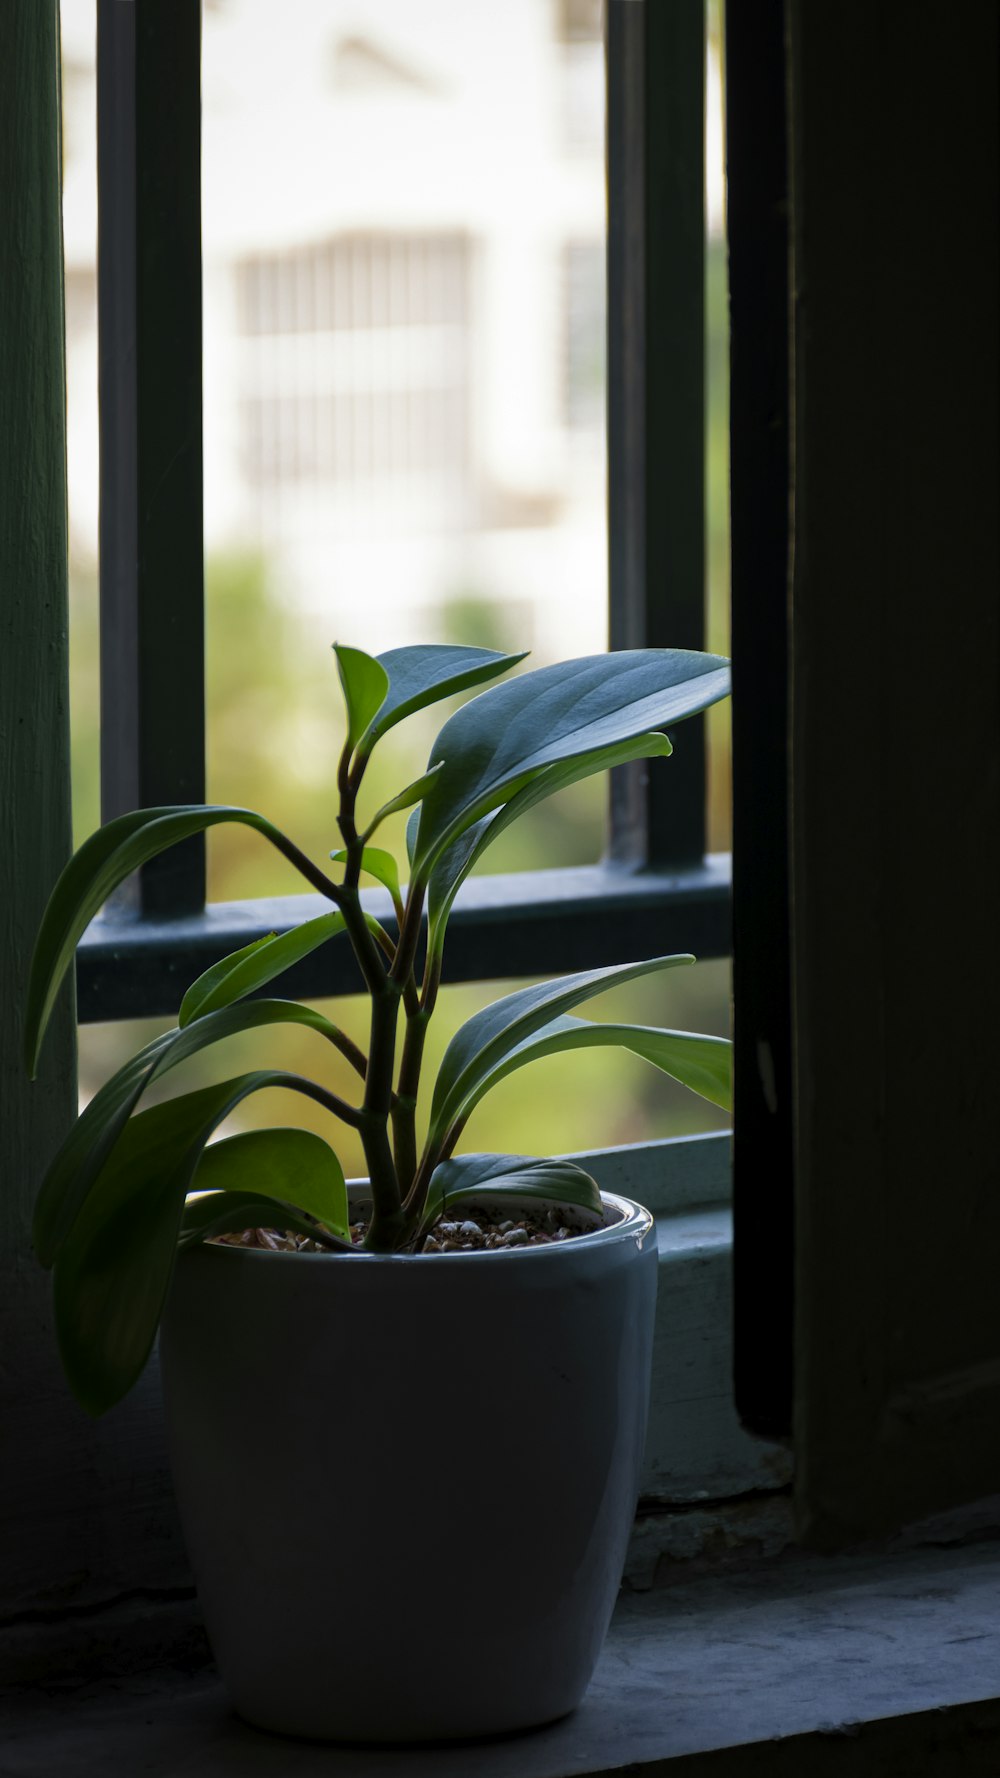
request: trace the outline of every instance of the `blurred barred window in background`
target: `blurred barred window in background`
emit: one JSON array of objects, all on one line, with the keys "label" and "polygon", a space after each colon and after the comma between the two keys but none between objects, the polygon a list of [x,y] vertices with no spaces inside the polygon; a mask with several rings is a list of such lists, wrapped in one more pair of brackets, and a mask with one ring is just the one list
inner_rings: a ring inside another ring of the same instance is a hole
[{"label": "blurred barred window in background", "polygon": [[[328,645],[337,637],[375,652],[404,642],[450,640],[533,651],[534,664],[606,647],[608,594],[605,435],[605,278],[604,59],[600,0],[322,0],[205,0],[203,18],[204,415],[209,798],[260,807],[321,859],[338,840],[330,825],[340,712]],[[95,0],[63,7],[66,286],[75,822],[79,839],[99,822],[98,762]],[[554,1060],[484,1106],[469,1137],[475,1147],[509,1147],[510,1106],[526,1106],[524,1144],[542,1152],[677,1133],[723,1121],[629,1058],[604,1053]],[[728,632],[727,353],[719,6],[709,6],[707,89],[707,646],[725,652]],[[490,870],[592,863],[603,853],[607,788],[597,780],[553,801],[497,843]],[[715,961],[618,994],[599,1013],[727,1032],[729,965]],[[297,886],[252,834],[223,831],[208,843],[212,899],[287,893]],[[711,717],[709,849],[729,849],[728,720],[723,710]],[[81,1033],[81,1088],[86,1097],[134,1043],[135,1033],[106,1024]],[[385,752],[387,785],[426,751],[438,722],[414,720]],[[452,989],[455,1022],[495,992],[480,985]],[[309,1038],[288,1034],[286,1066]]]}]

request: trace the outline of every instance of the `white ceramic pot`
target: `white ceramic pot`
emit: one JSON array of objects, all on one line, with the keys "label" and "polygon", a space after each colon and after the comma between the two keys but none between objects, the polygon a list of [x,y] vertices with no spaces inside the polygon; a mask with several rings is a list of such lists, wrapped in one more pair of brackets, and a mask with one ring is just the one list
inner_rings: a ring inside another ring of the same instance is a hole
[{"label": "white ceramic pot", "polygon": [[574,1709],[590,1680],[619,1586],[636,1496],[645,1429],[657,1267],[653,1219],[629,1200],[605,1194],[605,1227],[579,1239],[535,1248],[426,1255],[294,1255],[214,1245],[191,1250],[179,1260],[160,1338],[173,1470],[188,1546],[215,1658],[237,1712],[258,1727],[333,1740],[399,1741],[495,1733],[550,1721]]}]

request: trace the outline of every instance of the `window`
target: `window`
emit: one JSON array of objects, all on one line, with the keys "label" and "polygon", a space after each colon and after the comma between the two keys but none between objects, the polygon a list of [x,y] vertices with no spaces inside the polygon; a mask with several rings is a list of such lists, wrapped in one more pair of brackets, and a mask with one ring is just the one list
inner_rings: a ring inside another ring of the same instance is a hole
[{"label": "window", "polygon": [[[148,0],[137,32],[131,10],[100,5],[98,56],[102,441],[103,815],[143,802],[198,800],[204,795],[204,742],[198,726],[202,676],[198,7]],[[459,232],[368,234],[356,229],[278,254],[245,253],[236,269],[231,374],[237,389],[240,463],[264,535],[351,529],[377,483],[387,528],[414,504],[437,504],[455,516],[486,496],[467,473],[473,247]],[[679,8],[669,32],[652,9],[611,0],[607,16],[610,313],[622,319],[608,350],[612,645],[704,643],[704,17],[699,3]],[[502,956],[507,975],[554,971],[680,945],[707,959],[729,954],[729,864],[707,852],[704,742],[691,722],[665,785],[636,773],[615,787],[606,860],[572,871],[484,878],[453,918],[452,979],[471,980]],[[84,1021],[172,1011],[183,979],[292,912],[261,902],[204,908],[204,849],[192,841],[188,851],[147,866],[130,917],[99,921],[81,948],[79,1007]],[[597,241],[567,239],[556,276],[563,293],[563,359],[552,366],[568,439],[593,432],[599,410],[603,282]],[[350,41],[330,64],[338,91],[417,78],[378,43]],[[569,5],[557,13],[565,68],[600,52],[597,7]],[[348,986],[348,957],[331,946],[298,991],[332,995]],[[680,174],[647,230],[643,194],[667,154]],[[127,360],[116,345],[134,308],[138,352]],[[647,107],[642,98],[655,63],[657,91],[672,100]],[[172,717],[178,696],[188,714],[182,738]]]},{"label": "window", "polygon": [[[209,535],[223,527],[263,555],[275,552],[289,599],[314,597],[397,539],[410,551],[426,533],[546,538],[609,500],[611,644],[726,647],[725,268],[717,121],[706,249],[705,75],[719,110],[720,10],[696,0],[671,14],[615,0],[601,7],[520,1],[517,18],[491,27],[548,74],[549,111],[525,126],[544,180],[562,185],[558,224],[528,282],[549,314],[546,426],[561,467],[518,492],[504,467],[504,420],[488,390],[483,410],[483,355],[501,314],[510,265],[521,267],[551,193],[526,224],[496,192],[478,223],[445,177],[437,208],[454,213],[449,226],[415,222],[412,202],[393,227],[378,173],[364,167],[376,119],[395,105],[420,144],[463,126],[435,72],[435,57],[396,27],[407,12],[388,0],[366,16],[365,37],[342,33],[335,8],[299,7],[313,84],[285,99],[282,129],[298,111],[315,154],[315,117],[328,116],[333,165],[341,165],[353,130],[360,138],[354,178],[375,192],[374,222],[358,221],[352,178],[329,200],[322,187],[335,177],[324,162],[290,201],[298,146],[270,170],[259,144],[261,82],[270,78],[251,30],[239,36],[245,6],[227,6],[205,15],[205,81],[209,97],[200,113],[197,7],[98,5],[99,229],[102,440],[103,803],[104,818],[137,803],[200,800],[206,791],[204,739],[198,732],[202,674],[202,454]],[[702,720],[687,724],[665,779],[630,772],[614,783],[602,861],[479,877],[462,893],[449,936],[449,980],[532,976],[691,948],[703,962],[676,1023],[726,1029],[729,911],[727,714],[716,719],[710,749]],[[206,901],[204,848],[197,843],[148,867],[129,901],[110,909],[87,934],[78,969],[83,1087],[98,1082],[121,1041],[113,1022],[175,1012],[180,992],[209,963],[272,929],[294,924],[309,898]],[[602,1080],[610,1115],[597,1140],[630,1142],[664,1130],[719,1126],[724,1120],[624,1059],[624,1113]],[[287,985],[287,992],[320,999],[354,988],[353,958],[334,946],[323,948]],[[640,1194],[666,1209],[657,1147],[628,1163]],[[725,1199],[728,1177],[724,1146],[714,1168],[694,1157],[695,1174],[713,1201]],[[250,780],[234,793],[232,771],[212,784],[208,798],[271,806]],[[413,572],[402,578],[389,641],[410,639]],[[713,460],[706,462],[705,333],[712,341]],[[547,1145],[580,1148],[579,1121],[568,1107]],[[558,653],[575,653],[573,602],[558,609]],[[727,1367],[724,1315],[710,1340],[719,1381]],[[727,1434],[744,1481],[747,1452],[728,1407]],[[252,893],[260,876],[259,846],[250,838],[244,881]],[[632,1017],[663,1016],[649,991],[639,988]],[[123,359],[119,338],[134,311],[138,353]],[[607,219],[592,184],[604,163],[607,118]],[[209,602],[209,661],[221,598],[217,573]],[[609,548],[590,516],[585,537],[590,558]],[[201,273],[199,192],[212,216]],[[684,1206],[688,1162],[675,1159],[673,1195]],[[724,1226],[711,1241],[712,1266],[728,1265]],[[189,715],[178,752],[174,702]],[[706,477],[715,477],[706,538]],[[166,511],[148,491],[172,489]]]},{"label": "window", "polygon": [[[780,114],[786,25],[791,43],[797,299],[808,291],[810,327],[798,341],[795,448],[805,473],[797,492],[792,674],[807,669],[809,701],[799,699],[793,761],[807,844],[793,827],[798,1044],[806,1117],[797,1274],[803,1496],[828,1541],[891,1526],[989,1487],[997,1397],[995,1115],[988,1085],[995,1071],[996,883],[996,376],[997,246],[982,220],[996,211],[995,123],[996,14],[989,7],[943,31],[882,33],[853,13],[777,5],[739,9],[742,119],[730,84],[733,165],[763,170],[764,122]],[[8,67],[14,233],[46,197],[46,252],[19,257],[1,289],[9,513],[1,538],[14,646],[0,652],[0,674],[20,716],[3,731],[18,835],[39,840],[4,855],[4,969],[20,980],[28,937],[66,841],[59,652],[62,499],[53,8],[38,8]],[[4,1126],[10,1206],[4,1305],[19,1357],[6,1376],[5,1419],[19,1453],[5,1604],[10,1612],[94,1603],[137,1586],[178,1584],[154,1405],[147,1396],[96,1427],[65,1413],[45,1328],[45,1281],[27,1261],[28,1177],[70,1106],[70,1024],[40,1095],[21,1084],[10,996],[3,1028],[10,1091]],[[632,789],[624,796],[623,869],[591,871],[567,909],[564,884],[490,884],[482,903],[483,931],[496,937],[504,895],[522,967],[541,919],[555,919],[559,961],[615,944],[612,915],[669,942],[674,910],[685,941],[699,922],[725,951],[728,878],[696,862],[636,869],[632,835],[654,830]],[[199,630],[183,600],[198,583],[201,551],[170,512],[154,515],[173,546],[164,580],[147,549],[141,606],[129,582],[114,637],[130,697],[104,711],[115,744],[108,763],[134,775],[113,793],[196,797],[199,762],[171,754],[151,662],[172,648],[197,708]],[[203,910],[195,858],[161,889],[147,879],[138,913],[108,921],[83,958],[80,989],[87,1017],[173,1005],[177,983],[261,916],[258,908]],[[186,499],[202,486],[179,447],[190,389],[165,350],[197,368],[177,319],[197,312],[197,286],[182,255],[169,262],[178,287],[148,277],[137,368],[152,406],[104,415],[112,461],[116,427],[143,426],[143,476],[179,464]],[[754,519],[752,455],[784,410],[745,302],[764,295],[760,236],[736,238],[748,279],[734,294],[734,361],[761,371],[754,400],[734,373],[734,503]],[[640,432],[612,427],[615,587],[631,590],[624,617],[642,619],[643,476],[622,479]],[[191,79],[178,83],[179,34],[166,57],[142,49],[158,72],[140,110],[143,155],[115,155],[127,211],[132,167],[149,168],[150,145],[191,139]],[[760,833],[773,824],[774,773],[755,809],[745,796],[764,706],[786,683],[779,673],[738,702],[752,723],[737,740],[738,794]],[[956,934],[975,965],[928,970],[927,932]],[[472,978],[483,953],[471,904],[465,914],[461,971]],[[147,3],[144,25],[191,23],[196,7]],[[620,70],[640,49],[612,1]],[[105,257],[106,313],[131,290]],[[761,75],[755,52],[777,47],[778,88]],[[747,1180],[765,1227],[770,1174]],[[134,493],[116,508],[125,563]],[[28,459],[38,500],[19,527]],[[352,50],[344,78],[370,79],[370,62]],[[763,215],[779,231],[785,204],[771,190]],[[933,684],[938,719],[928,747],[926,685]],[[769,556],[758,587],[785,592]],[[763,1099],[775,1081],[750,1050]],[[925,1106],[929,1071],[941,1096],[933,1119]],[[683,8],[649,8],[660,29]],[[613,157],[636,143],[625,131],[612,140]],[[927,1011],[945,981],[944,1019]],[[53,1452],[61,1454],[66,1486],[54,1486]],[[756,961],[765,975],[774,958],[759,940]],[[867,1017],[869,987],[888,1022]],[[970,799],[981,821],[968,847]],[[962,591],[943,613],[941,587]]]},{"label": "window", "polygon": [[[343,577],[345,563],[425,529],[547,534],[551,515],[504,480],[499,454],[477,414],[482,303],[495,315],[503,288],[490,289],[489,244],[459,211],[445,224],[363,219],[331,204],[307,227],[296,216],[273,245],[246,221],[261,196],[262,159],[246,163],[250,193],[219,249],[200,251],[199,161],[243,105],[236,141],[261,128],[247,96],[215,88],[238,56],[239,5],[205,14],[205,78],[215,95],[199,116],[197,8],[146,0],[141,10],[98,5],[102,453],[103,814],[144,802],[200,799],[205,793],[204,741],[196,730],[202,679],[202,481],[208,530],[227,522],[252,549],[274,550],[299,586]],[[535,55],[550,57],[551,168],[562,168],[570,200],[545,248],[550,438],[560,466],[548,507],[601,512],[609,442],[611,630],[613,643],[726,647],[725,416],[725,274],[718,163],[706,250],[704,84],[722,58],[718,9],[689,3],[672,18],[631,3],[560,7],[520,0]],[[675,949],[693,949],[725,1019],[729,955],[728,738],[724,716],[710,750],[692,721],[662,784],[634,773],[614,785],[603,860],[538,872],[516,868],[472,882],[453,919],[447,964],[459,997],[485,976],[530,977]],[[102,1078],[120,1040],[115,1021],[173,1014],[184,985],[218,956],[304,916],[309,898],[205,900],[205,855],[197,844],[150,866],[131,896],[94,924],[81,950],[78,978],[85,1088]],[[419,134],[438,103],[433,57],[406,54],[379,22],[394,16],[391,4],[368,14],[365,37],[337,35],[335,9],[319,8],[324,34],[310,49],[321,91],[364,137],[370,108],[399,103]],[[638,1195],[682,1219],[665,1228],[665,1265],[689,1260],[684,1220],[695,1203],[723,1205],[728,1191],[727,1141],[671,1155],[669,1188],[656,1141],[624,1163],[611,1155],[596,1163],[609,1184],[623,1164]],[[726,1400],[728,1221],[723,1207],[701,1252],[711,1309],[705,1390],[725,1401],[712,1484],[728,1491],[757,1482],[757,1461]],[[635,1099],[597,1138],[623,1143],[714,1115],[623,1062]],[[350,992],[353,960],[328,946],[283,991],[314,998]],[[650,1491],[667,1495],[699,1485],[665,1445],[651,1455]],[[706,464],[705,339],[714,327],[714,459]],[[586,182],[603,165],[607,114],[608,229]],[[86,352],[85,245],[72,283]],[[271,804],[211,778],[208,798]],[[582,1146],[571,1106],[552,1146]],[[251,837],[244,881],[255,891],[261,852]],[[715,475],[714,526],[705,538],[706,475]],[[135,312],[136,359],[123,358],[119,340]],[[208,603],[210,657],[220,587],[217,576]],[[183,751],[177,749],[176,699],[188,714]],[[595,524],[587,548],[600,558],[607,548]],[[228,150],[227,181],[240,177],[239,155]],[[663,1016],[648,993],[639,1019]],[[702,1026],[700,1006],[674,1022]]]},{"label": "window", "polygon": [[[199,157],[221,154],[215,136],[229,124],[242,153],[259,125],[253,79],[215,91],[240,55],[238,6],[205,17],[211,100],[199,117],[197,8],[146,3],[141,11],[98,6],[98,65],[101,305],[104,816],[139,802],[198,800],[205,794],[204,744],[196,729],[201,685],[201,410],[204,405],[206,502],[252,547],[277,551],[292,583],[314,584],[420,526],[470,534],[476,526],[511,531],[549,521],[504,483],[497,450],[475,415],[482,354],[476,305],[495,316],[505,287],[491,288],[490,243],[459,210],[450,226],[358,222],[340,199],[315,221],[290,218],[274,246],[246,220],[256,206],[281,213],[288,162],[267,199],[260,153],[244,169],[254,197],[205,261],[203,316],[199,306]],[[718,83],[721,49],[718,8],[687,4],[667,26],[657,10],[622,3],[554,8],[521,0],[532,55],[551,58],[551,169],[562,169],[569,200],[548,254],[551,428],[561,456],[558,501],[593,514],[605,503],[605,439],[610,451],[610,624],[613,643],[726,647],[725,404],[714,398],[714,461],[706,463],[705,74]],[[708,759],[701,723],[689,723],[664,784],[630,773],[614,786],[604,861],[476,879],[453,916],[448,962],[452,982],[536,976],[680,948],[705,959],[695,991],[716,1001],[675,1018],[695,1028],[727,1015],[729,950],[728,737],[724,715]],[[82,948],[77,982],[84,1035],[85,1086],[106,1073],[118,1020],[173,1013],[184,985],[218,956],[303,916],[308,897],[204,902],[204,854],[197,844],[148,868],[132,899],[95,923]],[[395,16],[391,4],[368,14],[365,39],[338,36],[330,8],[315,13],[318,99],[364,135],[372,108],[401,103],[419,139],[437,102],[432,56],[408,54],[381,24]],[[629,1070],[635,1105],[601,1133],[606,1141],[633,1141],[651,1118],[653,1132],[721,1122],[712,1112]],[[714,389],[725,386],[725,272],[718,156],[708,242]],[[628,1162],[636,1190],[664,1210],[691,1205],[687,1161],[676,1157],[665,1196],[657,1146]],[[298,996],[342,995],[353,987],[353,959],[329,946],[286,986]],[[700,1149],[689,1165],[710,1201],[725,1200],[728,1172],[724,1139],[711,1166]],[[752,1459],[727,1405],[728,1489],[757,1479]],[[712,1278],[726,1276],[729,1236],[724,1211],[706,1252]],[[725,1387],[727,1320],[716,1313],[710,1391]],[[608,228],[585,183],[603,163],[607,111]],[[174,698],[182,697],[195,743],[176,753]],[[653,1457],[651,1487],[687,1486],[663,1456]],[[138,344],[134,366],[117,348],[133,308]],[[162,472],[174,488],[168,513],[147,496]],[[210,780],[210,800],[267,801]],[[242,173],[233,147],[220,162],[226,191]],[[714,526],[705,540],[706,474],[715,475]],[[569,1110],[553,1146],[581,1146]],[[648,994],[638,1018],[662,1016]],[[176,689],[163,699],[166,660]],[[589,553],[607,548],[595,527]],[[678,178],[661,186],[665,159]],[[315,210],[313,189],[295,202]]]}]

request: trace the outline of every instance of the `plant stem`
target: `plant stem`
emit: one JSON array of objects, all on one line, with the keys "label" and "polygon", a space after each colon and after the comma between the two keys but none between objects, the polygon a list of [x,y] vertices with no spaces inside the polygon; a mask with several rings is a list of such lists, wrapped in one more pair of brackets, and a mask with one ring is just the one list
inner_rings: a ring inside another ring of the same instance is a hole
[{"label": "plant stem", "polygon": [[439,950],[432,957],[428,956],[425,977],[420,998],[420,1005],[426,1019],[430,1017],[435,1005],[441,980],[442,968],[442,957]]},{"label": "plant stem", "polygon": [[364,1079],[367,1071],[367,1060],[362,1050],[347,1034],[337,1028],[321,1033],[345,1058],[353,1069]]},{"label": "plant stem", "polygon": [[397,1103],[392,1122],[397,1174],[405,1196],[414,1181],[417,1167],[416,1130],[416,1113],[422,1061],[429,1015],[418,1006],[414,1011],[408,1011],[398,1082]]},{"label": "plant stem", "polygon": [[[404,1005],[409,1016],[415,1016],[419,1009],[420,999],[414,976],[412,972],[403,985],[403,993]],[[376,942],[391,962],[395,960],[396,946],[384,928],[376,922],[370,929]],[[402,928],[404,913],[401,903],[396,910],[398,927]]]},{"label": "plant stem", "polygon": [[275,846],[313,887],[336,906],[340,908],[342,891],[303,851],[278,830],[274,830],[269,836]]},{"label": "plant stem", "polygon": [[344,882],[338,892],[338,904],[343,914],[347,931],[369,993],[374,996],[385,984],[386,972],[376,944],[369,930],[361,907],[358,887],[363,849],[356,825],[356,787],[351,784],[349,773],[349,750],[346,746],[342,752],[338,774],[340,797],[338,823],[347,853]]},{"label": "plant stem", "polygon": [[389,975],[402,988],[413,975],[417,950],[420,938],[425,887],[418,879],[410,882],[394,963]]},{"label": "plant stem", "polygon": [[361,1132],[363,1139],[364,1116],[363,1110],[353,1106],[335,1094],[304,1076],[290,1074],[283,1077],[282,1084],[286,1081],[306,1096],[311,1098],[341,1120]]},{"label": "plant stem", "polygon": [[385,967],[361,908],[358,886],[362,865],[363,843],[356,826],[356,798],[362,772],[353,782],[350,770],[350,750],[346,745],[342,752],[338,772],[340,800],[338,823],[347,855],[340,903],[346,927],[371,1000],[369,1052],[365,1072],[365,1093],[359,1127],[368,1170],[373,1206],[372,1220],[365,1245],[378,1251],[396,1246],[403,1222],[400,1191],[388,1130],[393,1094],[393,1071],[400,988]]}]

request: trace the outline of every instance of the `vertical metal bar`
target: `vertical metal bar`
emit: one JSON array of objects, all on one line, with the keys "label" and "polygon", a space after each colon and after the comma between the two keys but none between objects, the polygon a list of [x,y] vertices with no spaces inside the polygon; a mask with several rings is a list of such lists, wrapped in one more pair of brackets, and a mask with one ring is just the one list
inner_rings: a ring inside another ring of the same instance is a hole
[{"label": "vertical metal bar", "polygon": [[[609,574],[609,644],[612,649],[643,646],[646,639],[646,379],[645,56],[646,0],[609,0],[606,10],[607,308],[607,426]],[[625,863],[645,864],[647,852],[646,770],[641,765],[613,772],[610,790],[610,856]]]},{"label": "vertical metal bar", "polygon": [[[652,6],[645,0],[609,0],[607,24],[608,106],[608,412],[611,647],[664,646],[700,648],[705,634],[704,280],[705,276],[704,137],[705,0],[677,0]],[[661,773],[640,767],[616,775],[612,786],[611,855],[634,862],[681,864],[702,858],[705,844],[705,737],[701,718],[684,723],[670,767]]]},{"label": "vertical metal bar", "polygon": [[[102,812],[104,819],[141,806],[205,800],[204,707],[200,173],[200,4],[194,0],[98,0],[98,275],[99,313]],[[205,896],[204,843],[196,838],[147,865],[127,895],[138,911],[163,918],[200,910]]]},{"label": "vertical metal bar", "polygon": [[[673,0],[647,6],[646,85],[646,227],[647,331],[646,360],[646,640],[648,645],[701,649],[705,636],[705,237],[704,109],[706,28],[704,0]],[[698,718],[685,722],[676,737],[677,752],[664,771],[650,773],[648,857],[651,864],[700,861],[705,851],[705,723]]]},{"label": "vertical metal bar", "polygon": [[790,525],[788,196],[784,0],[742,0],[726,12],[727,139],[731,330],[731,496],[734,812],[733,863],[733,958],[735,1071],[734,1194],[735,1385],[738,1409],[751,1429],[777,1437],[790,1431],[792,1394],[793,1224],[788,768],[787,613]]}]

